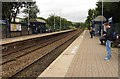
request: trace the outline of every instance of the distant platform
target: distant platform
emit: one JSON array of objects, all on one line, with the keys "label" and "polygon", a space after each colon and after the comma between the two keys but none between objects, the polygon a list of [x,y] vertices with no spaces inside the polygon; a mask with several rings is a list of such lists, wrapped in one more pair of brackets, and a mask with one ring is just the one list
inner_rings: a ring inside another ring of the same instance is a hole
[{"label": "distant platform", "polygon": [[54,32],[50,33],[38,34],[32,35],[22,36],[10,38],[2,39],[2,42],[1,40],[0,45],[4,44],[13,43],[14,42],[26,40],[34,38],[47,36],[56,34],[61,33],[72,31],[74,30],[63,30],[65,31]]}]

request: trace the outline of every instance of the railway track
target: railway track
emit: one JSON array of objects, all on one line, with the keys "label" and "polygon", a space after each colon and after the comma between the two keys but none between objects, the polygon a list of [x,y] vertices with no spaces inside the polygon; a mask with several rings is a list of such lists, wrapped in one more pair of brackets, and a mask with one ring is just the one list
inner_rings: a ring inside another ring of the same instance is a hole
[{"label": "railway track", "polygon": [[[67,31],[63,31],[54,33],[46,34],[40,36],[39,34],[39,36],[35,35],[36,36],[23,37],[19,38],[20,40],[16,39],[12,39],[13,41],[14,42],[9,42],[9,39],[8,42],[9,44],[3,42],[2,46],[2,50],[0,49],[2,52],[2,57],[10,54],[16,52],[26,49],[30,47],[36,46],[39,42],[40,43],[45,40],[53,37],[57,35],[60,35],[66,33],[71,32],[74,30],[69,30]],[[24,39],[26,40],[21,40],[23,39]]]},{"label": "railway track", "polygon": [[[61,38],[57,39],[58,38],[56,35],[56,40],[51,42],[52,43],[46,43],[48,44],[42,47],[39,47],[33,51],[29,53],[20,55],[17,57],[16,58],[14,61],[10,61],[3,64],[2,65],[3,69],[2,76],[4,79],[13,78],[11,79],[15,78],[16,79],[18,77],[30,77],[30,76],[35,78],[36,77],[50,64],[58,55],[59,57],[59,55],[73,40],[83,31],[73,31],[75,32],[71,32],[67,34],[61,36]],[[41,67],[39,72],[34,73],[32,72],[36,70],[37,71],[39,67]],[[59,49],[61,48],[59,47],[63,46],[62,50]],[[57,53],[57,50],[58,52],[59,50],[62,51]],[[47,60],[52,60],[48,62],[50,63],[48,63]],[[46,66],[44,65],[45,64],[47,64]],[[51,40],[53,40],[52,37]],[[43,62],[45,63],[43,64],[42,61]],[[66,42],[66,46],[65,44]],[[38,65],[39,64],[41,65]]]},{"label": "railway track", "polygon": [[[2,57],[9,55],[13,53],[15,53],[21,51],[25,49],[27,49],[31,47],[35,47],[35,46],[39,44],[37,43],[41,44],[44,43],[48,41],[48,39],[55,37],[56,37],[56,34],[48,36],[45,36],[41,38],[35,38],[27,40],[17,42],[16,44],[16,42],[8,44],[9,45],[6,44],[1,46],[3,47],[2,52]],[[57,34],[57,36],[60,35],[62,35],[60,36],[67,34],[65,33],[63,34]],[[31,41],[32,43],[33,44],[30,43]],[[22,47],[21,48],[21,46],[22,46]],[[13,51],[13,49],[14,49],[14,50]]]},{"label": "railway track", "polygon": [[71,33],[65,34],[67,33],[60,35],[56,36],[52,37],[54,38],[44,39],[36,45],[35,45],[28,47],[27,48],[20,51],[9,53],[11,54],[7,54],[2,57],[2,64],[1,62],[2,65],[11,61],[15,61],[16,59],[21,57],[27,54],[31,53],[31,52],[46,46],[47,45],[52,43],[56,41],[61,39],[70,34]]}]

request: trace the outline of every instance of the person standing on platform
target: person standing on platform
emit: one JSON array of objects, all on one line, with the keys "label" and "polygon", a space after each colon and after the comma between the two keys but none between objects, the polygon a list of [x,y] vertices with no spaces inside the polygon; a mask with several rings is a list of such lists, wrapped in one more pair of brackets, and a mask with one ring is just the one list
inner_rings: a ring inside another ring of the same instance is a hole
[{"label": "person standing on platform", "polygon": [[111,57],[111,52],[112,54],[111,49],[111,33],[112,35],[111,26],[108,24],[110,23],[104,23],[104,26],[106,30],[106,34],[102,35],[105,36],[106,40],[106,46],[107,56],[103,59],[105,60],[109,60]]},{"label": "person standing on platform", "polygon": [[89,30],[91,38],[93,38],[93,28],[91,26]]},{"label": "person standing on platform", "polygon": [[92,28],[93,32],[93,36],[95,36],[95,28]]}]

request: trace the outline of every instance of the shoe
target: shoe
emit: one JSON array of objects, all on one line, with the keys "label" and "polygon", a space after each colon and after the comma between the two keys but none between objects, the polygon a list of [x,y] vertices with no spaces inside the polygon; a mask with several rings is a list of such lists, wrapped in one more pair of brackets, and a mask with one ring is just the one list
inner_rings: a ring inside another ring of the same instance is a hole
[{"label": "shoe", "polygon": [[100,45],[104,45],[102,42]]},{"label": "shoe", "polygon": [[104,60],[110,60],[110,58],[106,57],[105,56]]}]

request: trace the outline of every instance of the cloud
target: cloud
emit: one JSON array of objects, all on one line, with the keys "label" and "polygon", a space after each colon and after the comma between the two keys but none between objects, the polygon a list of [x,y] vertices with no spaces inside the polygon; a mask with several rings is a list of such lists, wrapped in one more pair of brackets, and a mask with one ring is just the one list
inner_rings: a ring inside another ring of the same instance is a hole
[{"label": "cloud", "polygon": [[40,10],[40,14],[37,16],[40,16],[46,18],[51,14],[53,14],[60,15],[60,11],[61,12],[61,16],[71,21],[76,22],[74,21],[80,22],[84,22],[87,16],[87,13],[90,8],[95,8],[96,4],[96,2],[99,0],[36,0],[36,4],[37,4]]}]

